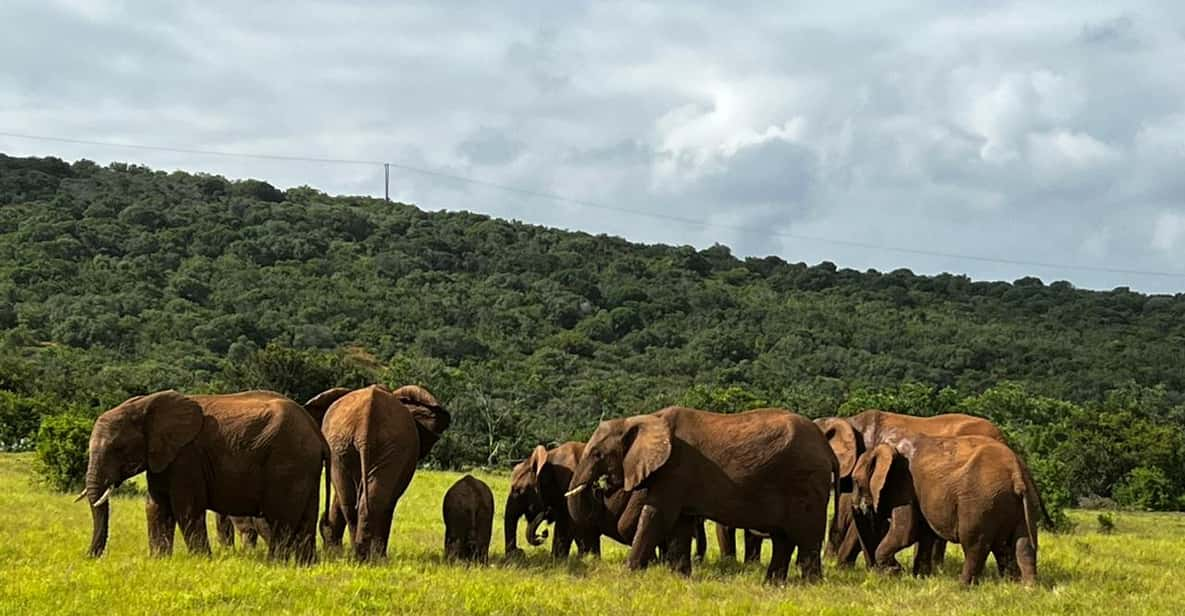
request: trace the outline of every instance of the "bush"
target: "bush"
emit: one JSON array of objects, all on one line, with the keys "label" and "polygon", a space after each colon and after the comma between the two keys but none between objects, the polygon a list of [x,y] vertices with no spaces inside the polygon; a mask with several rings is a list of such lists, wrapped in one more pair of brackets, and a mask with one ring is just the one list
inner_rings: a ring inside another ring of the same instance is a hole
[{"label": "bush", "polygon": [[0,391],[0,451],[27,451],[33,448],[35,439],[42,416],[52,413],[54,405],[43,398],[23,396],[9,391]]},{"label": "bush", "polygon": [[1118,503],[1123,506],[1136,509],[1158,511],[1170,510],[1174,508],[1174,496],[1171,483],[1162,470],[1156,467],[1137,467],[1130,472],[1121,484],[1117,486],[1113,492],[1113,496]]},{"label": "bush", "polygon": [[45,416],[36,437],[36,453],[35,470],[42,481],[52,489],[64,492],[70,492],[82,488],[88,463],[88,450],[89,440],[94,420],[88,417],[72,414]]},{"label": "bush", "polygon": [[1102,513],[1097,516],[1097,520],[1099,527],[1099,532],[1103,534],[1112,534],[1115,530],[1115,523],[1114,516],[1109,513]]}]

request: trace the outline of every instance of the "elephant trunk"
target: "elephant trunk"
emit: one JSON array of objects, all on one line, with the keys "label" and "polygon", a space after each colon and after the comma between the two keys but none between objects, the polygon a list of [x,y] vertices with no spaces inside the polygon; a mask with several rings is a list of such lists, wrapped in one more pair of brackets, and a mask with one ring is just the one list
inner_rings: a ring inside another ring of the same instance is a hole
[{"label": "elephant trunk", "polygon": [[104,553],[108,538],[110,505],[108,501],[112,487],[104,482],[100,482],[97,477],[88,472],[85,494],[87,501],[91,508],[92,520],[92,537],[90,547],[88,552],[91,557],[99,557]]},{"label": "elephant trunk", "polygon": [[545,529],[541,535],[538,531],[538,527],[546,520],[546,516],[545,512],[538,512],[530,521],[527,530],[527,540],[530,545],[535,546],[542,545],[547,536],[547,532]]}]

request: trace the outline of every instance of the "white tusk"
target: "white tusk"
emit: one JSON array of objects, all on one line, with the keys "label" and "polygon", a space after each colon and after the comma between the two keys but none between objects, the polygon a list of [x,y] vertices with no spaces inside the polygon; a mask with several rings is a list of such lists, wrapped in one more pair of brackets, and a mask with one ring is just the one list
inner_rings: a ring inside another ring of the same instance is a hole
[{"label": "white tusk", "polygon": [[86,494],[86,489],[84,488],[76,497],[73,501],[74,503],[78,502],[84,498],[85,498]]},{"label": "white tusk", "polygon": [[589,484],[585,483],[565,493],[565,498],[571,497],[579,494],[585,490]]},{"label": "white tusk", "polygon": [[95,503],[93,503],[92,507],[97,507],[106,504],[114,488],[113,486],[108,488]]}]

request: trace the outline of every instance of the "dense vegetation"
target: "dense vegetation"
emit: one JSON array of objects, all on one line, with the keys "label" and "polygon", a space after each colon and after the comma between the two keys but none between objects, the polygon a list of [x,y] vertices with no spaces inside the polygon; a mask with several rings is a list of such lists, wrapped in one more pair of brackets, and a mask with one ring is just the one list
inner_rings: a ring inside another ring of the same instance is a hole
[{"label": "dense vegetation", "polygon": [[[192,392],[268,387],[302,400],[332,385],[421,382],[453,409],[455,424],[432,454],[437,466],[505,465],[537,444],[586,437],[601,417],[651,411],[674,402],[730,412],[768,403],[820,417],[870,406],[922,414],[964,409],[1000,422],[1033,464],[1047,497],[1057,505],[1082,497],[1109,497],[1139,508],[1185,508],[1185,296],[1148,296],[1122,288],[1107,292],[1082,291],[1063,281],[976,282],[958,275],[918,276],[904,269],[887,273],[732,256],[729,249],[637,245],[620,239],[544,228],[467,213],[430,212],[366,197],[331,197],[306,186],[282,191],[262,181],[154,170],[132,165],[0,157],[0,449],[31,449],[42,416],[64,413],[90,416],[132,395],[170,387]],[[61,423],[46,427],[53,434],[71,431]]]}]

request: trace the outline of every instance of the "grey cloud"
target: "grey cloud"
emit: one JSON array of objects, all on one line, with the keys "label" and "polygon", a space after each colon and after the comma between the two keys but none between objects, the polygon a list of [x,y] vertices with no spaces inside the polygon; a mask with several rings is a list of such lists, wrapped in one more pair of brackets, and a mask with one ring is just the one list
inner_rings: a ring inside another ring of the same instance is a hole
[{"label": "grey cloud", "polygon": [[524,143],[510,137],[502,131],[487,127],[483,127],[458,145],[458,151],[466,157],[469,161],[479,165],[501,165],[511,162],[516,159],[525,147]]}]

